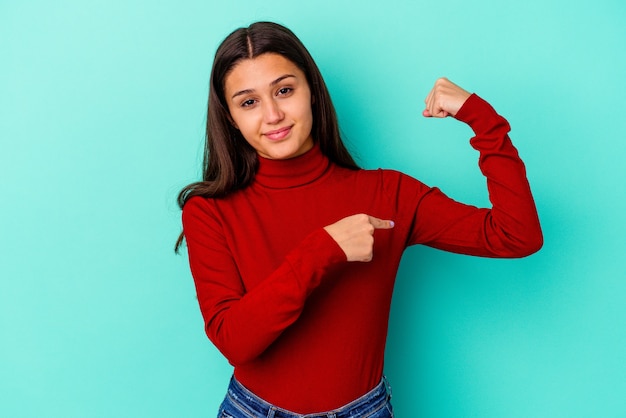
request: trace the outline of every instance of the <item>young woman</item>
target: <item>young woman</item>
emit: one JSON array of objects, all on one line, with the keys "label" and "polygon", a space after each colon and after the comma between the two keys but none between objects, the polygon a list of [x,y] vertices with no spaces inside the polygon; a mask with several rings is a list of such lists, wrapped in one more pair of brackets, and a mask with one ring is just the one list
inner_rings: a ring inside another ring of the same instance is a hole
[{"label": "young woman", "polygon": [[290,30],[274,23],[260,22],[232,32],[218,48],[211,73],[203,181],[189,185],[179,195],[184,230],[176,247],[186,238],[190,265],[207,335],[234,367],[234,374],[218,416],[245,417],[294,417],[298,416],[343,417],[392,417],[389,388],[383,376],[384,353],[391,299],[397,269],[405,247],[419,243],[452,252],[489,257],[524,257],[538,250],[542,244],[542,233],[523,164],[508,137],[509,125],[489,104],[445,79],[439,79],[427,97],[424,117],[453,117],[470,125],[475,134],[470,143],[480,154],[479,165],[487,180],[492,209],[482,209],[455,202],[438,190],[394,170],[360,170],[342,143],[332,102],[320,72],[304,46]]}]

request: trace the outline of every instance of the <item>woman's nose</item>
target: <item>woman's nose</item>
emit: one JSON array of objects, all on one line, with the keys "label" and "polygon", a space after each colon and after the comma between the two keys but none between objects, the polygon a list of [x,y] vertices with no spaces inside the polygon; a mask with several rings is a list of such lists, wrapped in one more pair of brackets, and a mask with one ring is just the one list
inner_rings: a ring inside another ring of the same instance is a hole
[{"label": "woman's nose", "polygon": [[284,114],[277,103],[273,100],[268,100],[270,101],[265,101],[264,112],[264,122],[270,124],[274,124],[280,122],[284,118]]}]

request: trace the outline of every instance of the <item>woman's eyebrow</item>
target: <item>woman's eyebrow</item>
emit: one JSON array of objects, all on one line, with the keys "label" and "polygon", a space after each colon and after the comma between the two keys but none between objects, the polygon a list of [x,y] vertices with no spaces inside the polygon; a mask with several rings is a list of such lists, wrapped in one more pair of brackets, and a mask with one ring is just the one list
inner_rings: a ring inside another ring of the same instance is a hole
[{"label": "woman's eyebrow", "polygon": [[[272,87],[278,84],[282,81],[286,79],[291,77],[295,78],[296,76],[292,74],[286,74],[279,77],[270,83],[271,88]],[[252,93],[256,90],[252,89],[247,89],[239,91],[232,95],[231,99],[233,99],[238,96]]]},{"label": "woman's eyebrow", "polygon": [[286,74],[282,76],[270,83],[270,86],[274,86],[282,81],[287,78],[294,77],[292,78],[296,78],[296,76],[292,74]]}]

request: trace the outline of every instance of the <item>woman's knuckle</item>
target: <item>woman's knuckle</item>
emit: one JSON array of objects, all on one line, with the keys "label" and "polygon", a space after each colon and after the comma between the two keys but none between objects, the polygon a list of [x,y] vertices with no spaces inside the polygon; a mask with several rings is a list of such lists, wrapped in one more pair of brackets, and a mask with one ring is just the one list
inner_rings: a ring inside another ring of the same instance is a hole
[{"label": "woman's knuckle", "polygon": [[359,222],[364,222],[369,221],[369,216],[363,213],[359,213],[361,214],[355,215],[357,216],[357,220],[361,221]]}]

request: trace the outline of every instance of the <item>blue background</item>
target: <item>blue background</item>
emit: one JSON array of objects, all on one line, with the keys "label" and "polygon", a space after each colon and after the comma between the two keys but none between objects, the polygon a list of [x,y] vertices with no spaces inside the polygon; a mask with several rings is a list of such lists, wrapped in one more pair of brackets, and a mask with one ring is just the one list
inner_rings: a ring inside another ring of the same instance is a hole
[{"label": "blue background", "polygon": [[440,188],[456,199],[479,205],[488,204],[484,181],[476,167],[477,155],[466,142],[472,131],[454,120],[429,120],[422,117],[423,100],[437,77],[445,76],[488,100],[512,123],[512,137],[526,163],[545,233],[545,247],[537,254],[523,260],[484,260],[418,247],[407,250],[398,278],[390,322],[386,370],[394,389],[394,404],[398,417],[626,417],[626,348],[625,189],[626,7],[621,0],[484,1],[262,1],[0,1],[0,338],[0,417],[214,417],[232,369],[205,337],[185,254],[175,257],[172,246],[180,230],[180,213],[174,200],[181,187],[199,178],[209,71],[216,46],[232,30],[256,20],[272,20],[288,25],[307,45],[323,72],[336,105],[346,140],[363,166],[396,168]]}]

